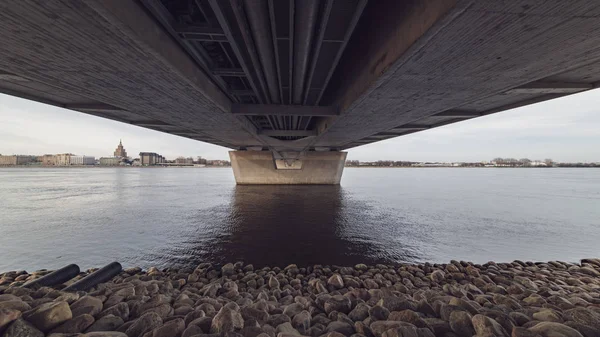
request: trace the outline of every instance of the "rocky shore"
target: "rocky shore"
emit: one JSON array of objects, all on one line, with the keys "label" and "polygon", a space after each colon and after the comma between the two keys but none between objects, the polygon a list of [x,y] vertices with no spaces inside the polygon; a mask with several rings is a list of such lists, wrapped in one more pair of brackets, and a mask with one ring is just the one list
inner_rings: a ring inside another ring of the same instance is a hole
[{"label": "rocky shore", "polygon": [[[194,270],[128,268],[108,282],[97,286],[88,292],[64,292],[65,284],[53,288],[43,287],[32,289],[19,287],[24,283],[49,273],[43,270],[29,274],[23,270],[0,274],[0,335],[4,337],[30,336],[143,337],[238,336],[244,337],[339,336],[373,337],[492,336],[592,337],[600,335],[600,259],[587,259],[578,264],[551,261],[546,263],[521,262],[476,264],[454,261],[448,264],[357,265],[353,267],[325,266],[319,265],[303,268],[293,265],[282,268],[255,268],[240,262],[218,266],[203,262]],[[93,271],[88,269],[69,284]]]}]

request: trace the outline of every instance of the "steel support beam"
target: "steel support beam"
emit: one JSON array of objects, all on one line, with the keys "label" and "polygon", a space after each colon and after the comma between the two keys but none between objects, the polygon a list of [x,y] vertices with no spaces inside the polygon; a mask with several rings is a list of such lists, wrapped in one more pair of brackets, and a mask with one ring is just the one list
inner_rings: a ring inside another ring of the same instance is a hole
[{"label": "steel support beam", "polygon": [[177,24],[173,26],[175,31],[180,34],[195,34],[218,35],[225,35],[224,30],[218,27],[204,26],[196,25],[190,26],[192,25],[185,25]]},{"label": "steel support beam", "polygon": [[285,105],[247,104],[233,104],[231,112],[235,115],[273,116],[335,116],[339,115],[339,111],[336,107],[313,106]]},{"label": "steel support beam", "polygon": [[[247,76],[248,81],[253,91],[259,102],[265,102],[264,90],[261,90],[265,87],[264,82],[256,71],[251,71],[252,69],[256,69],[254,62],[251,69],[248,63],[251,58],[249,48],[246,48],[244,39],[242,37],[241,41],[238,37],[243,34],[248,35],[249,32],[239,31],[240,30],[233,31],[233,29],[237,27],[236,22],[229,22],[236,19],[228,18],[222,6],[226,6],[225,1],[209,0],[210,6],[215,14],[216,18],[224,33],[237,59]],[[231,94],[239,96],[249,96],[248,94],[234,91]],[[242,27],[243,29],[247,27]]]},{"label": "steel support beam", "polygon": [[243,69],[239,68],[214,68],[216,69],[212,69],[212,73],[217,76],[231,76],[243,77],[247,76]]},{"label": "steel support beam", "polygon": [[260,130],[258,135],[263,135],[273,137],[302,137],[317,136],[317,131],[315,130]]}]

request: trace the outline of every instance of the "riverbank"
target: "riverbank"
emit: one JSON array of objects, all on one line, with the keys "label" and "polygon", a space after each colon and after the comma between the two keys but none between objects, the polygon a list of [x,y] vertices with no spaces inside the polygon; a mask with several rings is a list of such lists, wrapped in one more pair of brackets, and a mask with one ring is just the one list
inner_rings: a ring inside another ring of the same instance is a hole
[{"label": "riverbank", "polygon": [[137,336],[165,337],[219,335],[251,337],[322,336],[390,337],[401,336],[421,337],[442,336],[600,336],[600,259],[587,259],[578,264],[559,262],[536,263],[524,262],[475,264],[453,261],[448,264],[357,265],[353,267],[322,266],[255,269],[252,265],[239,263],[217,266],[204,262],[192,270],[128,268],[108,282],[101,284],[87,292],[65,292],[60,290],[95,270],[88,270],[66,284],[50,288],[27,289],[19,286],[50,272],[45,270],[35,272],[15,271],[0,274],[0,332],[3,337],[32,336],[132,337]]}]

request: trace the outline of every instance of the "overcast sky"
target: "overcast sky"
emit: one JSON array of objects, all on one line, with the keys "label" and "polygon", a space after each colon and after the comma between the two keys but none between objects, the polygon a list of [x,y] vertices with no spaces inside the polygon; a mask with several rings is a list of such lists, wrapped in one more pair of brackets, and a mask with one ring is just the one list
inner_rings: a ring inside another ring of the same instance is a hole
[{"label": "overcast sky", "polygon": [[[348,159],[365,161],[384,160],[429,161],[479,161],[502,157],[539,159],[550,158],[560,162],[600,162],[600,89],[474,119],[367,145],[349,150]],[[129,156],[135,157],[142,151],[157,152],[171,159],[181,156],[202,156],[209,159],[228,159],[228,149],[221,147],[106,119],[0,94],[0,154],[37,154],[70,152],[80,155],[111,156],[121,138]]]}]

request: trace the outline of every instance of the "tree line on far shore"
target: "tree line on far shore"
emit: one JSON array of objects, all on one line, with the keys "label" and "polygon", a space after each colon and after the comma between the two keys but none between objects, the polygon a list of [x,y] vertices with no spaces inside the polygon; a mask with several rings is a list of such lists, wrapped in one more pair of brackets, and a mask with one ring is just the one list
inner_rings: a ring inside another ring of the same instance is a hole
[{"label": "tree line on far shore", "polygon": [[346,160],[346,166],[350,167],[368,166],[375,167],[433,167],[437,166],[444,167],[486,167],[490,166],[503,167],[600,167],[600,163],[585,163],[581,162],[575,163],[562,163],[556,162],[551,159],[537,160],[531,160],[527,158],[518,159],[510,158],[502,158],[498,157],[488,162],[455,162],[451,163],[431,162],[396,161],[388,160],[381,160],[370,162],[362,162],[358,160]]}]

